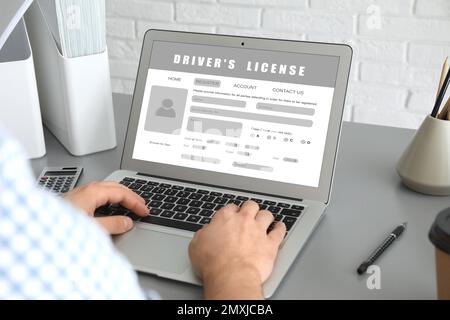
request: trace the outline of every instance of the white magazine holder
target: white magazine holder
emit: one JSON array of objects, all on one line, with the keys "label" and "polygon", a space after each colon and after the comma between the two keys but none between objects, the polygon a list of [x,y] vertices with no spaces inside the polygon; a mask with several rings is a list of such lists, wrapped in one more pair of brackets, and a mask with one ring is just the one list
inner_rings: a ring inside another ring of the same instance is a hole
[{"label": "white magazine holder", "polygon": [[35,1],[25,15],[34,57],[36,63],[35,67],[43,120],[46,126],[66,148],[72,155],[79,156],[114,148],[116,144],[116,140],[113,107],[108,56],[107,49],[102,53],[73,58],[66,58],[62,56],[50,31],[37,1]]},{"label": "white magazine holder", "polygon": [[6,42],[4,46],[0,51],[0,126],[6,128],[7,131],[23,145],[29,158],[39,158],[45,155],[46,151],[43,130],[34,65],[32,52],[26,28],[22,18],[18,23]]}]

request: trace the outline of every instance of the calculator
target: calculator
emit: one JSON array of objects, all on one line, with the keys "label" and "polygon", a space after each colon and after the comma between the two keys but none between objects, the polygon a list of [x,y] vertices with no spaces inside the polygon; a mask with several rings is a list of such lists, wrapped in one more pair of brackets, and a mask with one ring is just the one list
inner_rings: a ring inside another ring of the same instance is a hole
[{"label": "calculator", "polygon": [[38,185],[56,194],[63,194],[73,189],[75,186],[82,172],[83,168],[81,167],[45,167],[42,171],[37,181]]}]

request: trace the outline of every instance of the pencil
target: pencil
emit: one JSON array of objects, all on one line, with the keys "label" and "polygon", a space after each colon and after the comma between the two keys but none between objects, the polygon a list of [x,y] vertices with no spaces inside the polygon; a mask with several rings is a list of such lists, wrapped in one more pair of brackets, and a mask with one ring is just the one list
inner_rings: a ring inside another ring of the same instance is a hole
[{"label": "pencil", "polygon": [[436,118],[438,112],[441,104],[443,100],[450,81],[450,72],[447,72],[445,79],[437,97],[434,107],[432,111],[431,116]]},{"label": "pencil", "polygon": [[448,71],[449,71],[448,58],[447,56],[446,58],[443,65],[440,78],[439,84],[437,92],[436,99],[439,95],[439,93],[442,87],[443,83]]},{"label": "pencil", "polygon": [[444,109],[445,109],[444,117],[442,119],[450,120],[450,112],[448,112],[448,110],[450,107],[450,97],[449,97],[446,104],[445,105]]},{"label": "pencil", "polygon": [[[436,98],[437,99],[439,95],[439,93],[443,85],[444,80],[446,75],[449,70],[448,59],[448,57],[446,57],[443,64],[438,87]],[[437,118],[444,119],[446,118],[446,111],[442,110],[441,111],[440,113],[438,110],[438,113]]]},{"label": "pencil", "polygon": [[445,120],[450,120],[450,113],[448,113],[450,106],[450,96],[449,98],[444,106],[438,116],[438,118]]}]

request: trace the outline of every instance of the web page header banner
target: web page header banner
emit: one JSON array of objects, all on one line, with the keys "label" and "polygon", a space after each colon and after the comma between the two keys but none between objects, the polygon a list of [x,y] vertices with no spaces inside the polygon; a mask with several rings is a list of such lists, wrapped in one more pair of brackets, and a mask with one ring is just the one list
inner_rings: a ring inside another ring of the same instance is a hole
[{"label": "web page header banner", "polygon": [[163,41],[155,41],[152,48],[152,54],[150,64],[151,69],[167,70],[200,74],[260,80],[334,88],[340,58],[333,56],[284,52],[239,48],[167,42]]}]

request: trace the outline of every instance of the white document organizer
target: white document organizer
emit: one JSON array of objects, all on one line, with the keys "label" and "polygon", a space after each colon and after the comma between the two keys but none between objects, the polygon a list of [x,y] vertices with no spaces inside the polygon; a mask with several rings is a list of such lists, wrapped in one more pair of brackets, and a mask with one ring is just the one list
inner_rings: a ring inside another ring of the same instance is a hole
[{"label": "white document organizer", "polygon": [[107,49],[103,53],[73,58],[65,58],[60,53],[37,2],[35,1],[26,14],[26,22],[29,33],[36,65],[35,67],[43,120],[47,127],[67,149],[72,155],[79,156],[110,149],[116,147],[116,142],[113,107],[108,57]]},{"label": "white document organizer", "polygon": [[40,108],[32,53],[28,36],[23,20],[17,24],[17,25],[7,41],[1,52],[0,63],[0,127],[4,128],[23,145],[29,158],[38,158],[44,156],[46,152]]}]

